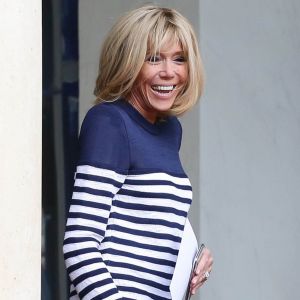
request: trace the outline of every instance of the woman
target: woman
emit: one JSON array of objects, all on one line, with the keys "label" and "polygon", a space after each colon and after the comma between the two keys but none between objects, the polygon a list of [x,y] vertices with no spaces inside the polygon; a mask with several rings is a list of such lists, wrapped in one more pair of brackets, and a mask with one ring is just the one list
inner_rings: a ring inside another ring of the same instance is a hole
[{"label": "woman", "polygon": [[[192,190],[188,179],[182,168],[179,157],[182,129],[176,116],[181,115],[195,104],[203,89],[203,74],[201,61],[194,32],[187,20],[175,10],[153,6],[146,6],[132,11],[119,20],[108,35],[102,50],[95,92],[98,103],[88,113],[82,125],[80,136],[80,154],[76,175],[73,195],[67,221],[64,245],[64,254],[71,285],[70,299],[171,299],[169,288],[175,266],[184,226],[192,198]],[[205,282],[212,267],[212,258],[209,250],[205,249],[191,283],[192,295]]]}]

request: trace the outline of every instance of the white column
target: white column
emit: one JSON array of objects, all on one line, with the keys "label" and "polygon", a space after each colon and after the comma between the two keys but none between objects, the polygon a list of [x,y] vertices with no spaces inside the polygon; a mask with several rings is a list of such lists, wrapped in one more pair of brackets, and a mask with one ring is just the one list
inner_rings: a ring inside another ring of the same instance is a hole
[{"label": "white column", "polygon": [[0,8],[0,34],[1,38],[0,45],[0,136],[1,140],[0,153],[1,162],[0,185],[0,226],[1,230],[0,245],[0,299],[18,300],[22,299],[35,300],[40,299],[40,273],[41,265],[40,261],[41,251],[41,148],[42,91],[41,56],[42,45],[41,30],[41,1],[36,0],[26,1],[0,0]]}]

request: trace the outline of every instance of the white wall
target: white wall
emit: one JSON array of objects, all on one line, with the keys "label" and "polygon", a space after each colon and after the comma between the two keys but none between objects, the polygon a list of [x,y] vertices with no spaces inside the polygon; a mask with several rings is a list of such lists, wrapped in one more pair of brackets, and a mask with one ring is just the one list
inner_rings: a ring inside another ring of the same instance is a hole
[{"label": "white wall", "polygon": [[207,287],[203,289],[202,298],[208,300],[273,300],[300,299],[300,261],[299,257],[300,241],[300,69],[300,2],[295,0],[286,1],[282,0],[220,1],[200,0],[200,34],[207,74],[207,86],[205,96],[201,105],[200,126],[200,162],[201,234],[214,251],[215,259],[215,267]]},{"label": "white wall", "polygon": [[40,260],[41,252],[40,248],[41,242],[41,145],[42,89],[41,64],[42,60],[41,53],[41,2],[36,0],[29,1],[19,1],[1,0],[0,5],[1,9],[0,16],[1,23],[0,30],[1,41],[0,54],[0,97],[1,101],[0,118],[0,132],[1,142],[0,151],[1,163],[0,186],[0,225],[1,229],[0,248],[0,299],[26,299],[31,300],[40,299],[40,273],[41,265]]}]

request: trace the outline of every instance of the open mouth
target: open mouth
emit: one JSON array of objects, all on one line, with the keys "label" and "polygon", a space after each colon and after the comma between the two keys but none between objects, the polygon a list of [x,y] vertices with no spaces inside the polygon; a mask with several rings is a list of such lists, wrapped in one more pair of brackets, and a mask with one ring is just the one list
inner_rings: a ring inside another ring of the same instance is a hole
[{"label": "open mouth", "polygon": [[153,85],[151,86],[152,90],[153,90],[160,93],[164,93],[164,94],[172,92],[176,87],[176,85]]}]

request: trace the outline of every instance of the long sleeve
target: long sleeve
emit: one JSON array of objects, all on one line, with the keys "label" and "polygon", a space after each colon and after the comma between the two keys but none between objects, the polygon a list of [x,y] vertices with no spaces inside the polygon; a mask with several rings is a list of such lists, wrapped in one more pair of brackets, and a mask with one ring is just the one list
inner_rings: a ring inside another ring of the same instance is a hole
[{"label": "long sleeve", "polygon": [[113,202],[114,197],[121,187],[125,180],[129,164],[129,150],[126,129],[122,119],[118,112],[108,106],[98,105],[90,110],[83,123],[79,140],[80,148],[80,155],[76,172],[74,188],[69,212],[66,227],[63,251],[68,274],[70,278],[72,291],[70,297],[74,295],[74,299],[105,299],[110,300],[123,299],[108,269],[101,253],[101,243],[105,237],[107,230],[107,225]]}]

